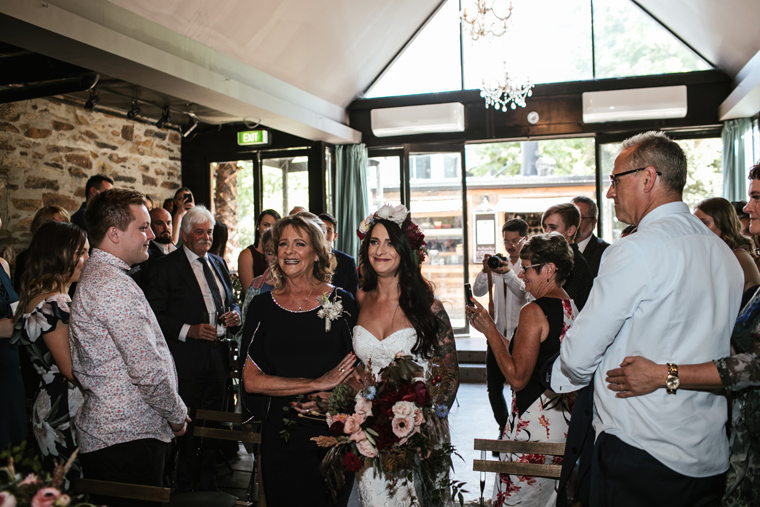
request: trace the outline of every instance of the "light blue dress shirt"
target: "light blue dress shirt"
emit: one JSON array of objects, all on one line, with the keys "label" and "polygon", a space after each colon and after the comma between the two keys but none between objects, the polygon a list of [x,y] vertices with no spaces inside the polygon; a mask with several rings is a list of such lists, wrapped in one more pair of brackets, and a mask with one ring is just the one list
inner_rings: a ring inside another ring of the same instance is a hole
[{"label": "light blue dress shirt", "polygon": [[655,208],[641,220],[636,233],[618,241],[608,248],[587,303],[561,344],[560,360],[555,362],[552,372],[552,388],[558,392],[569,392],[587,385],[595,374],[594,427],[597,435],[608,431],[628,444],[644,450],[676,472],[693,477],[707,477],[725,472],[728,467],[728,443],[726,435],[727,399],[719,393],[680,389],[673,395],[660,388],[648,395],[624,399],[617,398],[604,381],[607,371],[618,367],[626,356],[643,356],[657,363],[698,364],[730,355],[730,336],[739,308],[743,285],[742,270],[730,248],[690,213],[687,204],[672,202]]}]

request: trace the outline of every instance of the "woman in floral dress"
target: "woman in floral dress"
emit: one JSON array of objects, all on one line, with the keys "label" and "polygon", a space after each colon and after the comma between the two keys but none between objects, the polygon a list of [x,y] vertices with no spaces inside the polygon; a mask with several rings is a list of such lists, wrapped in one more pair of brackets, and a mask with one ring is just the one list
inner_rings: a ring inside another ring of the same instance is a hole
[{"label": "woman in floral dress", "polygon": [[[545,389],[540,380],[540,370],[544,363],[559,351],[561,341],[572,324],[577,310],[562,287],[573,266],[573,254],[565,238],[556,232],[534,236],[526,243],[520,254],[522,262],[520,277],[535,300],[521,309],[517,328],[510,342],[498,330],[485,309],[473,299],[476,307],[468,307],[467,311],[474,327],[484,333],[493,350],[498,364],[513,389],[512,409],[503,436],[504,440],[565,443],[574,398],[567,395],[561,395]],[[520,505],[542,507],[554,506],[556,502],[556,479],[500,474],[494,489],[494,507]],[[502,454],[501,459],[518,462],[561,464],[562,457],[524,454]]]},{"label": "woman in floral dress", "polygon": [[[76,437],[71,423],[79,409],[83,400],[82,393],[72,373],[72,363],[69,346],[69,306],[71,302],[68,292],[70,284],[78,280],[83,266],[87,260],[89,247],[85,233],[77,226],[69,223],[51,222],[42,226],[35,235],[30,246],[27,267],[22,282],[13,341],[19,343],[27,349],[33,365],[40,377],[38,389],[34,397],[32,418],[34,435],[43,457],[44,470],[52,470],[55,460],[66,462],[76,447]],[[81,476],[79,465],[75,462],[66,479]]]}]

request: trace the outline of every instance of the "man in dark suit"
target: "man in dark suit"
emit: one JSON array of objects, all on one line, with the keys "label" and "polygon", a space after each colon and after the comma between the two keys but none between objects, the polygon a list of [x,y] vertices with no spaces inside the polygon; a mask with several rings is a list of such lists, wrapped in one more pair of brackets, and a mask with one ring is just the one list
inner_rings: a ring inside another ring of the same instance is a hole
[{"label": "man in dark suit", "polygon": [[[345,253],[332,248],[332,252],[335,256],[337,261],[337,265],[331,282],[334,286],[339,287],[349,292],[355,297],[358,289],[358,274],[355,261],[352,257]],[[318,215],[320,219],[324,222],[326,229],[325,236],[328,242],[332,245],[337,236],[337,220],[331,214],[323,213]]]},{"label": "man in dark suit", "polygon": [[590,293],[593,282],[593,278],[586,260],[574,243],[581,220],[579,209],[573,203],[563,203],[549,207],[543,214],[541,223],[545,233],[557,232],[563,235],[572,249],[574,257],[573,269],[562,287],[574,302],[579,311],[583,309]]},{"label": "man in dark suit", "polygon": [[113,180],[107,176],[101,175],[96,175],[89,178],[86,184],[85,191],[85,202],[81,205],[80,209],[71,216],[71,222],[78,226],[86,232],[87,232],[87,227],[84,218],[86,207],[91,198],[100,193],[113,187]]},{"label": "man in dark suit", "polygon": [[581,212],[581,221],[575,241],[580,251],[588,263],[592,275],[595,279],[598,273],[602,255],[606,248],[610,246],[607,242],[595,236],[593,232],[596,227],[598,220],[598,208],[595,202],[591,198],[584,196],[577,196],[571,200]]},{"label": "man in dark suit", "polygon": [[152,265],[160,258],[178,249],[172,243],[172,218],[168,211],[162,208],[155,208],[150,211],[151,223],[151,228],[155,236],[150,242],[148,250],[149,259],[133,267],[130,273],[132,277],[138,284],[141,288],[145,289],[150,279],[149,271]]},{"label": "man in dark suit", "polygon": [[[240,310],[232,291],[229,271],[223,259],[207,253],[212,245],[214,218],[204,206],[196,206],[187,211],[183,219],[181,231],[183,247],[159,259],[152,265],[146,295],[155,313],[175,361],[179,382],[179,394],[190,409],[222,410],[229,367],[229,345],[224,339],[225,330],[222,325],[210,323],[222,322],[225,327],[236,328],[240,323]],[[177,484],[180,491],[215,489],[215,462],[214,449],[201,449],[199,463],[196,443],[186,441],[180,445],[180,458],[177,469]]]}]

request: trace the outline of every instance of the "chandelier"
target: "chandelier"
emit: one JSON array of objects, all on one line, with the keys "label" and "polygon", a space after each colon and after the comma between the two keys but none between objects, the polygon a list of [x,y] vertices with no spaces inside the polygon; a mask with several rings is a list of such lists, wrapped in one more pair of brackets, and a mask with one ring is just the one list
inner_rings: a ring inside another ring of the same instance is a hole
[{"label": "chandelier", "polygon": [[[496,37],[500,37],[506,34],[508,22],[512,15],[513,9],[512,2],[509,2],[506,12],[499,13],[494,9],[498,0],[492,0],[490,8],[486,4],[486,0],[475,0],[476,14],[468,16],[466,7],[461,13],[462,28],[470,33],[472,40],[476,41],[484,37],[488,37],[489,41]],[[506,112],[508,107],[514,110],[517,106],[526,107],[525,99],[531,96],[533,85],[527,77],[524,81],[512,78],[506,70],[503,82],[498,81],[487,85],[484,78],[481,88],[481,95],[485,100],[485,108],[491,107]]]},{"label": "chandelier", "polygon": [[476,41],[481,38],[486,36],[490,39],[494,37],[499,37],[505,34],[507,30],[507,23],[511,16],[512,12],[512,3],[510,2],[507,11],[501,15],[495,11],[494,6],[496,2],[495,0],[491,7],[486,7],[486,0],[476,0],[476,13],[472,16],[468,17],[466,7],[461,13],[461,17],[463,24],[463,28],[469,31],[473,41]]},{"label": "chandelier", "polygon": [[491,106],[506,113],[508,104],[513,111],[518,106],[525,107],[526,103],[525,99],[531,96],[533,85],[527,77],[524,82],[511,78],[508,72],[505,72],[504,83],[498,82],[491,85],[486,85],[485,79],[483,80],[480,94],[485,100],[485,108]]}]

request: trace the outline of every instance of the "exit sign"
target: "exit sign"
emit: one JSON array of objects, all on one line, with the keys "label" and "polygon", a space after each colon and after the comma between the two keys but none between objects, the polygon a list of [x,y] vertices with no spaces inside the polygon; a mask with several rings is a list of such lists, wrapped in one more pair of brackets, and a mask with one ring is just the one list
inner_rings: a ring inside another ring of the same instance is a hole
[{"label": "exit sign", "polygon": [[251,131],[237,132],[238,140],[237,138],[238,145],[264,145],[269,143],[268,135],[268,131],[262,130],[255,130]]}]

